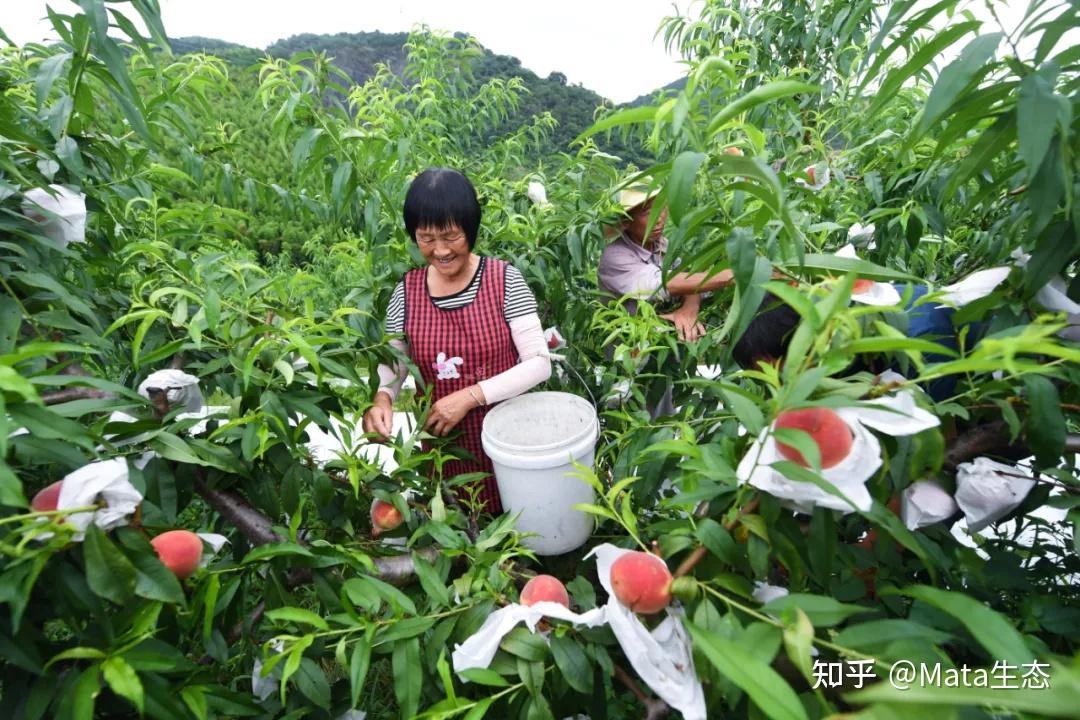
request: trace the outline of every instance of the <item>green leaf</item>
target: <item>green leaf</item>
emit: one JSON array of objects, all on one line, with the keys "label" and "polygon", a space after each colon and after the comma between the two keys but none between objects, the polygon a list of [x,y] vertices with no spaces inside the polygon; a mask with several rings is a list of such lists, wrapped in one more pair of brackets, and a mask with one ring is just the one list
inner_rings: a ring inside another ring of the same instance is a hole
[{"label": "green leaf", "polygon": [[418,553],[414,552],[412,556],[413,565],[420,583],[426,594],[434,600],[440,606],[450,606],[449,592],[435,568]]},{"label": "green leaf", "polygon": [[293,150],[292,159],[293,167],[294,171],[299,171],[301,166],[306,161],[310,154],[313,146],[318,139],[324,132],[321,128],[308,128],[301,136],[296,143]]},{"label": "green leaf", "polygon": [[66,169],[72,174],[78,177],[83,176],[86,172],[79,149],[77,142],[71,136],[63,136],[56,144],[55,151],[58,158]]},{"label": "green leaf", "polygon": [[927,586],[911,586],[898,591],[904,594],[927,603],[951,615],[961,622],[994,661],[1003,661],[1018,665],[1032,662],[1034,654],[1026,645],[1021,635],[1007,619],[978,600],[958,592],[951,592]]},{"label": "green leaf", "polygon": [[182,586],[176,576],[158,560],[157,556],[143,552],[128,555],[136,570],[136,576],[135,595],[145,598],[184,606],[186,599]]},{"label": "green leaf", "polygon": [[997,120],[980,135],[966,156],[954,170],[942,193],[943,197],[950,197],[967,181],[990,166],[992,162],[1006,148],[1010,147],[1015,131],[1015,116],[1011,113],[998,116]]},{"label": "green leaf", "polygon": [[320,665],[310,658],[303,658],[295,677],[297,686],[301,693],[316,706],[328,710],[330,706],[331,696],[329,683],[324,671]]},{"label": "green leaf", "polygon": [[917,283],[922,281],[914,276],[906,273],[881,266],[866,260],[840,257],[826,254],[807,254],[800,266],[787,265],[793,269],[797,267],[808,270],[824,271],[831,274],[840,274],[855,273],[858,277],[882,281],[912,282]]},{"label": "green leaf", "polygon": [[1041,73],[1033,73],[1028,75],[1021,81],[1019,95],[1016,105],[1019,152],[1027,167],[1027,175],[1029,183],[1039,169],[1048,150],[1056,127],[1059,101],[1053,90],[1053,82]]},{"label": "green leaf", "polygon": [[[984,707],[990,705],[997,710],[1027,713],[1040,717],[1075,718],[1080,702],[1080,681],[1075,670],[1056,667],[1046,681],[1047,687],[1022,688],[996,687],[995,675],[990,675],[989,690],[985,687],[936,687],[917,683],[903,689],[894,687],[887,682],[880,682],[866,689],[846,695],[845,699],[855,704],[874,703],[900,704],[895,717],[905,717],[903,705],[920,704],[938,709],[954,706],[969,707]],[[1017,686],[1028,669],[1022,666],[1014,674]]]},{"label": "green leaf", "polygon": [[672,222],[676,224],[680,223],[690,203],[697,173],[706,156],[703,152],[684,151],[674,160],[666,188],[669,209]]},{"label": "green leaf", "polygon": [[782,598],[778,598],[766,604],[762,610],[771,614],[778,615],[790,608],[797,608],[806,613],[812,623],[816,627],[830,627],[841,623],[849,617],[862,613],[873,612],[874,609],[852,604],[842,603],[831,597],[811,594],[794,593]]},{"label": "green leaf", "polygon": [[931,644],[942,645],[951,641],[953,636],[939,630],[912,621],[900,619],[886,619],[858,623],[849,626],[838,633],[835,638],[835,644],[868,653],[879,653],[892,643],[899,640],[921,640]]},{"label": "green leaf", "polygon": [[496,698],[490,697],[478,701],[464,718],[464,720],[482,720],[486,714],[487,711],[494,702]]},{"label": "green leaf", "polygon": [[[285,660],[280,683],[280,698],[283,705],[286,697],[287,682],[299,669],[303,659],[303,654],[313,643],[315,639],[314,635],[305,635],[297,640],[290,649]],[[264,667],[263,672],[270,672],[272,665],[268,662]],[[277,658],[283,657],[280,654]]]},{"label": "green leaf", "polygon": [[[920,47],[917,52],[913,53],[904,65],[889,72],[875,94],[876,98],[867,113],[871,118],[896,97],[897,92],[907,80],[923,70],[925,66],[939,57],[944,50],[972,31],[977,30],[980,24],[977,20],[949,26]],[[876,75],[867,75],[860,89],[864,89],[869,82],[880,76],[876,74],[880,68],[876,67],[871,71]],[[899,41],[893,45],[893,50],[903,44]]]},{"label": "green leaf", "polygon": [[374,626],[369,626],[364,636],[358,638],[354,645],[349,664],[349,671],[351,707],[355,708],[359,702],[370,664]]},{"label": "green leaf", "polygon": [[949,107],[961,99],[964,91],[981,73],[985,72],[987,62],[993,58],[995,52],[1003,37],[1003,33],[993,33],[977,37],[966,46],[957,59],[943,69],[933,87],[924,107],[919,127],[919,132],[924,131],[942,117]]},{"label": "green leaf", "polygon": [[482,685],[492,687],[508,687],[509,683],[503,676],[493,670],[486,668],[471,668],[458,673],[462,679]]},{"label": "green leaf", "polygon": [[40,404],[41,400],[37,394],[36,390],[31,383],[12,368],[6,365],[0,365],[0,392],[5,392],[17,395],[27,402]]},{"label": "green leaf", "polygon": [[35,98],[39,107],[44,105],[55,82],[63,71],[66,64],[73,57],[71,52],[61,52],[48,57],[39,64],[35,76]]},{"label": "green leaf", "polygon": [[96,660],[105,658],[106,656],[104,652],[97,648],[89,647],[74,647],[61,652],[52,657],[45,666],[46,670],[55,663],[66,660]]},{"label": "green leaf", "polygon": [[745,691],[763,713],[774,720],[808,720],[806,712],[794,691],[769,665],[757,660],[739,645],[721,634],[708,632],[692,624],[687,624],[695,649],[700,651],[714,665],[721,675]]},{"label": "green leaf", "polygon": [[1055,385],[1045,377],[1037,375],[1025,375],[1024,381],[1029,409],[1025,423],[1025,436],[1031,449],[1035,454],[1040,467],[1055,467],[1064,453],[1067,431],[1066,422],[1061,409],[1059,394]]},{"label": "green leaf", "polygon": [[808,681],[813,682],[813,663],[811,655],[811,649],[814,636],[814,628],[808,616],[800,608],[796,607],[794,622],[786,626],[783,631],[783,640],[785,648],[790,659]]},{"label": "green leaf", "polygon": [[268,611],[264,614],[271,620],[296,623],[310,625],[322,630],[329,630],[329,626],[325,619],[312,611],[296,607],[284,607]]},{"label": "green leaf", "polygon": [[136,569],[131,563],[115,546],[98,526],[91,523],[86,532],[83,546],[86,565],[86,579],[91,590],[97,595],[120,605],[127,603],[133,596],[136,584]]},{"label": "green leaf", "polygon": [[110,688],[115,694],[128,700],[142,713],[144,705],[144,695],[143,686],[135,670],[122,657],[114,656],[104,661],[101,667],[104,678]]},{"label": "green leaf", "polygon": [[522,627],[516,627],[504,637],[499,647],[511,654],[531,662],[540,661],[546,657],[548,649],[547,643],[538,635]]},{"label": "green leaf", "polygon": [[43,407],[26,403],[20,403],[7,407],[12,422],[27,429],[32,435],[49,440],[62,440],[78,444],[84,447],[92,447],[92,440],[83,425],[72,420],[62,417]]},{"label": "green leaf", "polygon": [[395,644],[392,655],[392,664],[394,693],[398,703],[399,712],[401,717],[412,717],[416,714],[419,704],[424,675],[420,661],[419,644],[419,639],[415,637]]},{"label": "green leaf", "polygon": [[1024,268],[1024,276],[1025,294],[1030,296],[1036,293],[1048,283],[1052,276],[1062,271],[1076,249],[1076,236],[1072,225],[1067,223],[1053,223],[1040,234],[1030,260]]},{"label": "green leaf", "polygon": [[598,121],[574,139],[573,144],[578,143],[595,134],[623,125],[643,123],[654,120],[658,109],[652,106],[642,106],[619,111],[605,117]]},{"label": "green leaf", "polygon": [[696,533],[698,538],[710,553],[729,565],[733,565],[737,562],[738,550],[730,533],[720,524],[710,518],[705,518],[698,525]]},{"label": "green leaf", "polygon": [[314,557],[310,550],[298,544],[287,542],[264,544],[252,549],[242,560],[242,564],[251,564],[261,562],[275,557],[288,556]]},{"label": "green leaf", "polygon": [[577,641],[569,637],[553,633],[550,638],[552,655],[558,668],[569,685],[580,693],[591,694],[593,685],[593,673],[584,651]]},{"label": "green leaf", "polygon": [[100,692],[101,687],[99,666],[95,665],[83,670],[70,692],[70,720],[93,720],[96,697]]},{"label": "green leaf", "polygon": [[818,86],[791,80],[778,80],[760,86],[726,106],[714,116],[708,127],[707,134],[711,137],[717,133],[726,123],[740,114],[766,102],[800,93],[816,93],[820,90]]}]

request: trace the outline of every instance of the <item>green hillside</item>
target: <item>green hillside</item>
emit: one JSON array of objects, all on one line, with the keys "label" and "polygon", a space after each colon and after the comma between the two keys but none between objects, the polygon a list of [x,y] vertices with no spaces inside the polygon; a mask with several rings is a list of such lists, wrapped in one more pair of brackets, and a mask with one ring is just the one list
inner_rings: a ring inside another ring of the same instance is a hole
[{"label": "green hillside", "polygon": [[[549,113],[558,124],[541,146],[540,156],[546,156],[567,151],[573,139],[593,123],[596,109],[602,106],[612,107],[612,103],[597,93],[578,84],[569,83],[564,73],[554,72],[544,79],[523,66],[518,58],[495,53],[480,47],[481,52],[472,65],[473,79],[477,85],[494,78],[504,79],[520,78],[525,90],[518,106],[492,134],[497,135],[526,124],[532,117]],[[383,64],[399,75],[405,71],[407,33],[374,32],[324,34],[301,34],[277,41],[263,51],[216,39],[201,37],[170,38],[174,52],[183,53],[200,51],[219,56],[239,66],[250,66],[267,54],[283,59],[304,52],[324,53],[357,84],[362,83],[374,75],[378,65]],[[655,160],[635,143],[630,145],[618,137],[602,141],[603,149],[641,166],[650,164]],[[655,92],[643,95],[627,105],[640,105],[648,102],[655,96]],[[677,90],[685,80],[680,80],[660,90]]]}]

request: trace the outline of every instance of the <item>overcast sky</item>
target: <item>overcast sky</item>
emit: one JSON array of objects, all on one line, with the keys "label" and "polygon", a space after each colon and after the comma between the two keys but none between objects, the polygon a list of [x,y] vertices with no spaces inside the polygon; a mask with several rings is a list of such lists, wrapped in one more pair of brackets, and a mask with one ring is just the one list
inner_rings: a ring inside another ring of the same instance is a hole
[{"label": "overcast sky", "polygon": [[[262,49],[276,40],[296,34],[372,31],[402,32],[422,22],[438,30],[468,32],[493,52],[518,57],[524,66],[544,78],[552,71],[563,72],[571,83],[579,83],[614,101],[625,102],[667,84],[685,74],[675,58],[664,53],[662,39],[652,40],[663,16],[673,14],[673,0],[174,0],[160,0],[165,28],[169,36],[203,35]],[[55,37],[45,17],[46,0],[1,0],[0,26],[18,44]],[[57,12],[73,13],[75,5],[67,0],[48,1]],[[685,10],[690,0],[678,0],[678,6]],[[135,16],[129,6],[124,15]]]}]

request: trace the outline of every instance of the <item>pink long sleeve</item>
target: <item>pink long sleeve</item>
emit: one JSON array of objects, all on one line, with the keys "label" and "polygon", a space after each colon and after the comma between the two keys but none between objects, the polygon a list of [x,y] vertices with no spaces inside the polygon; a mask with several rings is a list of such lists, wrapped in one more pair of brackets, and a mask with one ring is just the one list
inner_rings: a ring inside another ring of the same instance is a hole
[{"label": "pink long sleeve", "polygon": [[518,364],[506,371],[479,383],[487,404],[491,404],[517,396],[549,378],[551,373],[551,363],[539,316],[534,313],[513,319],[509,323],[512,337],[520,359]]}]

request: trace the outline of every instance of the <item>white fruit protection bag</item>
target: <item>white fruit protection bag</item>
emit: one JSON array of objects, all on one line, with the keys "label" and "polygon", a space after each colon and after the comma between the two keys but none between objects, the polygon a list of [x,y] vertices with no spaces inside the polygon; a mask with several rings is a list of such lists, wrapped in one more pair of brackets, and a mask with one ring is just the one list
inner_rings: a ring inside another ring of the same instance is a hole
[{"label": "white fruit protection bag", "polygon": [[614,595],[610,580],[611,565],[621,555],[630,551],[605,543],[594,548],[585,558],[596,556],[598,577],[610,597],[605,605],[581,614],[575,613],[555,602],[539,602],[530,607],[514,603],[492,613],[474,635],[455,647],[451,658],[455,672],[460,673],[471,668],[485,668],[489,666],[506,634],[523,621],[532,632],[542,617],[558,619],[587,627],[610,626],[624,653],[639,676],[659,697],[689,720],[705,720],[706,716],[703,690],[694,668],[690,638],[682,624],[682,611],[669,608],[665,610],[667,617],[652,631],[645,627],[635,613],[621,604]]},{"label": "white fruit protection bag", "polygon": [[151,400],[151,395],[160,392],[164,393],[170,409],[181,407],[188,413],[199,413],[204,407],[203,397],[199,385],[199,378],[177,369],[163,369],[150,374],[137,388],[138,395]]},{"label": "white fruit protection bag", "polygon": [[143,497],[128,479],[128,466],[125,458],[115,458],[110,460],[93,462],[67,475],[63,479],[57,505],[58,510],[86,507],[104,502],[104,506],[96,510],[76,513],[66,516],[66,522],[77,530],[72,539],[80,541],[84,538],[86,529],[93,523],[104,530],[127,524],[127,518],[135,512]]},{"label": "white fruit protection bag", "polygon": [[957,488],[955,499],[966,518],[969,532],[978,532],[1010,513],[1020,505],[1037,482],[1028,468],[1006,465],[984,457],[978,457],[973,462],[960,464],[957,469]]},{"label": "white fruit protection bag", "polygon": [[915,530],[949,519],[959,508],[951,495],[935,482],[927,480],[915,482],[904,490],[901,497],[901,518],[908,530]]},{"label": "white fruit protection bag", "polygon": [[43,233],[63,248],[73,242],[85,242],[85,232],[87,213],[84,193],[73,191],[59,184],[51,184],[48,190],[41,188],[35,188],[25,192],[22,207],[23,214],[40,224]]}]

